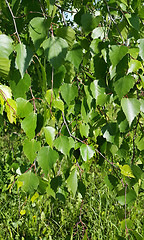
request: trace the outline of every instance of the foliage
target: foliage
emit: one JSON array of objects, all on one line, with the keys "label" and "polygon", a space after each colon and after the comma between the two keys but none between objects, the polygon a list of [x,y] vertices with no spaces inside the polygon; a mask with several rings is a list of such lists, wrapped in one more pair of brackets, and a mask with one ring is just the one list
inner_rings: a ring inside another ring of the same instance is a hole
[{"label": "foliage", "polygon": [[[46,194],[54,201],[60,200],[63,204],[69,201],[80,201],[80,221],[75,226],[83,225],[81,231],[84,240],[96,237],[90,230],[89,221],[85,226],[81,214],[83,204],[88,198],[88,173],[95,173],[96,165],[100,165],[101,171],[105,167],[105,176],[104,180],[110,192],[105,188],[103,201],[108,201],[109,196],[125,212],[121,220],[121,229],[125,230],[126,238],[142,239],[141,232],[134,229],[135,213],[127,214],[129,209],[143,198],[144,184],[144,161],[143,157],[144,147],[144,105],[143,94],[144,82],[143,69],[144,51],[143,47],[144,43],[143,35],[144,31],[144,13],[143,1],[126,0],[116,1],[111,0],[95,1],[91,0],[77,1],[56,1],[52,0],[42,1],[25,1],[16,0],[12,1],[2,0],[0,4],[1,23],[0,30],[0,102],[1,132],[10,132],[10,141],[17,140],[20,151],[19,159],[10,149],[14,161],[9,167],[13,170],[8,179],[13,179],[8,188],[12,190],[15,183],[18,193],[30,199],[43,198]],[[115,238],[124,239],[121,232],[115,232]],[[18,210],[21,216],[26,215],[22,208]],[[77,232],[71,234],[72,238],[79,237]],[[99,222],[104,216],[99,215]],[[46,218],[41,215],[41,220]],[[102,235],[97,235],[99,239]]]}]

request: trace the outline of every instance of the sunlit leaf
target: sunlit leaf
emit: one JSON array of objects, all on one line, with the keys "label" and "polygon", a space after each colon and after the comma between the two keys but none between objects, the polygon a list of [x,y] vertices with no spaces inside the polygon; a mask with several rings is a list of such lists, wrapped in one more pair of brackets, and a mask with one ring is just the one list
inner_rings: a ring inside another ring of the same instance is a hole
[{"label": "sunlit leaf", "polygon": [[74,198],[77,190],[78,185],[77,174],[77,170],[75,169],[73,169],[67,180],[67,184],[68,188],[72,191],[73,195]]},{"label": "sunlit leaf", "polygon": [[137,99],[133,98],[123,98],[121,101],[122,111],[123,109],[124,114],[125,114],[127,119],[129,123],[129,126],[131,126],[131,124],[134,119],[138,114],[140,111],[140,103]]}]

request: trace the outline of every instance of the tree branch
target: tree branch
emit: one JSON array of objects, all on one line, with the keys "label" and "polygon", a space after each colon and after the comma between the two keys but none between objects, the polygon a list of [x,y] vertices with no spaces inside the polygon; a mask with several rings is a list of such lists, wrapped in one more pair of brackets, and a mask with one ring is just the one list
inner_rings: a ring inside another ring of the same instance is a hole
[{"label": "tree branch", "polygon": [[12,16],[14,24],[15,29],[18,39],[21,45],[21,42],[17,28],[16,24],[15,17],[13,14],[12,10],[7,0],[5,0],[6,3]]}]

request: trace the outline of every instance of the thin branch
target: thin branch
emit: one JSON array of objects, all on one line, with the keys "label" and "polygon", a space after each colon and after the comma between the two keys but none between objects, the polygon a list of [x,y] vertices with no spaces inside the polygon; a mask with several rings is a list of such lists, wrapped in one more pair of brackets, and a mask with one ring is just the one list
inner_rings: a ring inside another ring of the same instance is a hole
[{"label": "thin branch", "polygon": [[[84,144],[87,144],[85,142],[78,138],[72,135],[69,129],[68,125],[64,116],[64,114],[62,111],[63,120],[68,132],[70,136],[71,137],[80,142]],[[94,150],[101,155],[107,162],[117,169],[119,169],[114,165],[115,164],[111,162],[97,149]]]},{"label": "thin branch", "polygon": [[108,13],[110,17],[110,18],[113,22],[114,23],[121,38],[123,42],[124,45],[125,43],[125,42],[118,27],[117,24],[113,18],[110,12],[109,5],[108,5],[106,0],[104,0],[105,3],[107,7]]},{"label": "thin branch", "polygon": [[64,15],[64,13],[61,9],[63,21],[65,26],[67,26]]},{"label": "thin branch", "polygon": [[12,16],[14,24],[15,30],[19,41],[21,44],[21,42],[17,28],[16,24],[15,17],[13,14],[12,10],[7,0],[5,0],[6,3]]},{"label": "thin branch", "polygon": [[72,14],[77,12],[74,11],[71,11],[63,9],[63,8],[55,3],[55,6],[61,10],[65,12],[72,13]]},{"label": "thin branch", "polygon": [[32,97],[34,108],[34,112],[38,111],[37,110],[35,102],[35,98],[32,91],[31,86],[30,88],[29,86]]}]

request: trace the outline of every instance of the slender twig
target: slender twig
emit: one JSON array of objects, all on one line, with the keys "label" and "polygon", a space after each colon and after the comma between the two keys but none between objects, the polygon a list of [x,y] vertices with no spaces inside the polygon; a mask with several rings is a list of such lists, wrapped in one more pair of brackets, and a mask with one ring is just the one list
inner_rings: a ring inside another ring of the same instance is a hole
[{"label": "slender twig", "polygon": [[[70,131],[67,123],[63,112],[62,111],[63,120],[68,132],[70,136],[71,137],[80,142],[84,144],[87,144],[85,142],[78,138],[72,135]],[[101,155],[104,159],[114,167],[117,169],[119,169],[114,165],[115,164],[111,162],[97,149],[94,150]]]},{"label": "slender twig", "polygon": [[65,26],[67,26],[64,15],[64,13],[61,9],[63,21]]},{"label": "slender twig", "polygon": [[[83,229],[82,232],[83,232],[82,235],[83,238],[85,233],[88,240],[89,240],[89,238],[86,231],[87,227],[85,223],[83,222],[81,217],[82,213],[83,203],[84,205],[83,199],[82,201],[80,209],[80,213],[79,218],[80,221],[76,223],[74,227],[73,226],[73,230],[75,227],[79,227],[77,226],[81,224]],[[77,234],[78,230],[73,234],[73,237]]]},{"label": "slender twig", "polygon": [[0,93],[5,101],[6,101],[6,104],[13,110],[15,115],[16,115],[16,111],[15,110],[8,102],[6,96],[5,98],[5,94],[0,88]]},{"label": "slender twig", "polygon": [[21,43],[21,42],[17,28],[16,24],[15,17],[9,4],[7,0],[5,0],[6,3],[12,16],[15,29],[19,42]]},{"label": "slender twig", "polygon": [[119,29],[115,20],[115,18],[114,20],[110,12],[109,5],[108,5],[106,0],[104,0],[105,3],[107,7],[108,13],[110,17],[110,18],[113,22],[114,23],[121,38],[123,42],[124,45],[125,43],[125,42],[122,35],[121,34],[120,30]]},{"label": "slender twig", "polygon": [[37,110],[35,102],[35,98],[32,91],[31,87],[29,87],[32,97],[34,108],[34,112],[38,111]]},{"label": "slender twig", "polygon": [[47,19],[47,17],[45,13],[42,5],[41,0],[39,0],[40,6],[43,16]]},{"label": "slender twig", "polygon": [[140,117],[140,113],[139,113],[136,125],[134,129],[133,143],[133,154],[131,162],[131,164],[133,164],[135,156],[135,142],[136,132],[139,122]]},{"label": "slender twig", "polygon": [[73,13],[71,14],[76,13],[76,11],[72,11],[63,9],[63,8],[55,3],[55,6],[61,10],[65,12],[71,13]]}]

